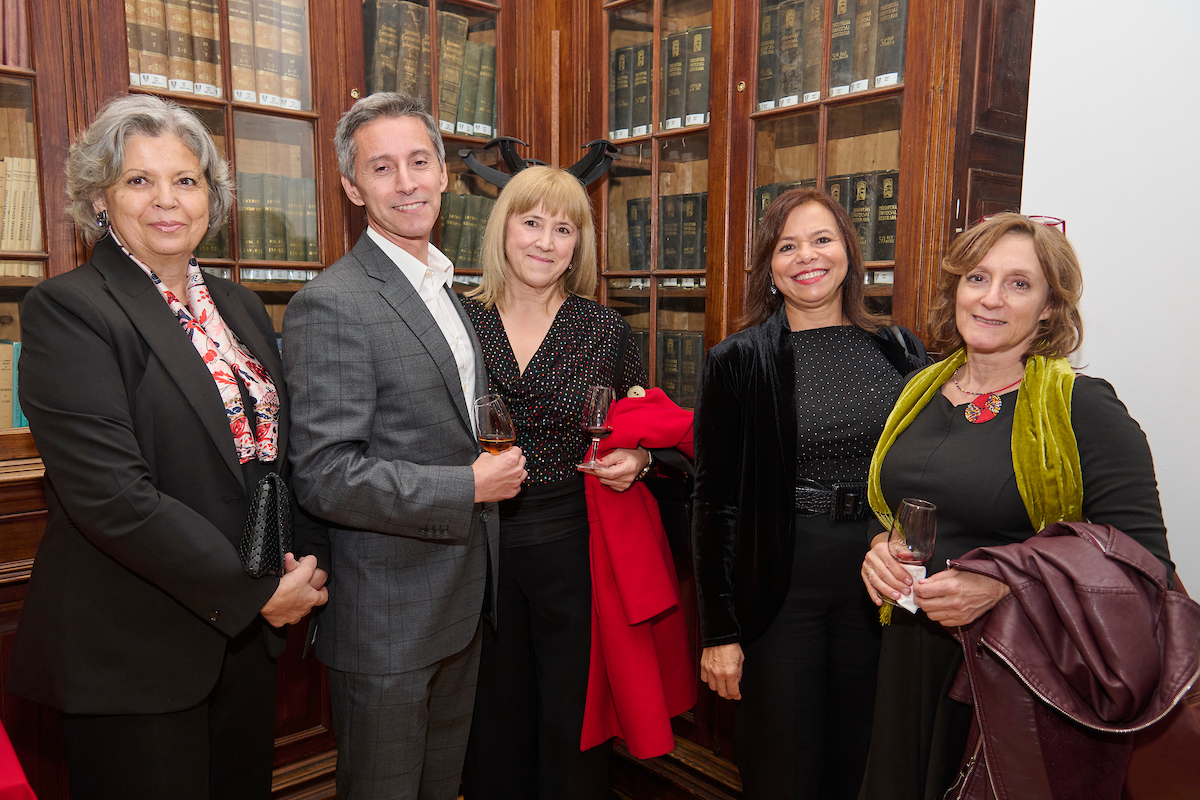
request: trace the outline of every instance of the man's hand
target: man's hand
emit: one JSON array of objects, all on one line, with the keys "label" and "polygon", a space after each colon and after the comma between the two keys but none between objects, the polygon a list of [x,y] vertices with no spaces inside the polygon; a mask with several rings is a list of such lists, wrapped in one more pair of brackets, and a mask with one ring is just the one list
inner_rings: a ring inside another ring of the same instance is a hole
[{"label": "man's hand", "polygon": [[328,599],[328,591],[323,586],[323,580],[320,588],[314,587],[317,561],[316,556],[308,555],[297,561],[291,552],[285,555],[285,574],[281,577],[278,588],[259,613],[274,627],[278,627],[299,622],[314,606],[324,605]]},{"label": "man's hand", "polygon": [[742,677],[744,657],[740,644],[733,643],[711,647],[705,647],[702,652],[701,663],[701,679],[722,698],[737,700],[741,699],[739,683]]},{"label": "man's hand", "polygon": [[481,453],[472,466],[475,486],[474,502],[482,503],[504,500],[514,497],[520,490],[522,483],[528,475],[525,469],[526,460],[519,447],[513,447],[500,454]]}]

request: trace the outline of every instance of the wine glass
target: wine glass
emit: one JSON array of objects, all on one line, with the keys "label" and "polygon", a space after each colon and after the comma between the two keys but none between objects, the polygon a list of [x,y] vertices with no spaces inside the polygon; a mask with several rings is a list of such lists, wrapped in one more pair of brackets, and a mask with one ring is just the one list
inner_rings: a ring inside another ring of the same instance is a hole
[{"label": "wine glass", "polygon": [[[889,554],[904,566],[915,581],[926,576],[925,565],[933,555],[936,535],[936,506],[928,501],[912,498],[904,498],[901,503],[888,539]],[[894,605],[897,604],[884,594],[883,599]]]},{"label": "wine glass", "polygon": [[515,441],[515,430],[506,406],[501,396],[497,394],[489,394],[474,400],[477,438],[482,448],[488,453],[499,454],[511,448]]},{"label": "wine glass", "polygon": [[592,439],[585,461],[577,466],[584,469],[599,469],[604,467],[596,459],[599,442],[612,433],[612,426],[609,417],[610,410],[615,398],[615,393],[613,387],[599,386],[589,386],[586,394],[581,421],[581,427]]}]

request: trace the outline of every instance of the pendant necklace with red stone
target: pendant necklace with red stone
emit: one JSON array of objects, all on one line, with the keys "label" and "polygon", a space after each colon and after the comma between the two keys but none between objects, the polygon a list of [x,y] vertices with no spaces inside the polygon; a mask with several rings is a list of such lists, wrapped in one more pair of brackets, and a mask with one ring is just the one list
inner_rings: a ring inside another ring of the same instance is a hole
[{"label": "pendant necklace with red stone", "polygon": [[952,376],[953,385],[963,394],[974,395],[973,399],[966,405],[964,413],[966,419],[971,423],[980,424],[991,420],[999,413],[1002,407],[1001,393],[1006,391],[1020,384],[1023,377],[1003,388],[988,392],[973,392],[962,388],[957,381],[958,369]]}]

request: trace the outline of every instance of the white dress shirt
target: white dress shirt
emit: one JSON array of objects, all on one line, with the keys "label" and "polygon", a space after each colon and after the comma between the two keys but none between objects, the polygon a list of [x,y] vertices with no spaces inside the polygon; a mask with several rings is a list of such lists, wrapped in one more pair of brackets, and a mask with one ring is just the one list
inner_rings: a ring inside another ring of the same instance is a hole
[{"label": "white dress shirt", "polygon": [[368,225],[367,233],[408,279],[430,312],[446,340],[454,356],[467,409],[473,427],[475,422],[474,395],[476,368],[473,347],[464,323],[447,292],[452,291],[453,263],[431,243],[428,247],[428,266],[422,263],[402,248],[388,240]]}]

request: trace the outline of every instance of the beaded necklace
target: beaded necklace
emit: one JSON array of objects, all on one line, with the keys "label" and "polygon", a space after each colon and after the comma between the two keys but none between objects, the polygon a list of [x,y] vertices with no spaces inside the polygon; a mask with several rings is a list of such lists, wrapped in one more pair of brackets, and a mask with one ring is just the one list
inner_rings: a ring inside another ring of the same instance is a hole
[{"label": "beaded necklace", "polygon": [[1000,394],[1018,385],[1023,380],[1023,376],[1013,383],[1003,388],[988,392],[973,392],[962,388],[957,381],[957,369],[952,375],[952,382],[959,391],[965,394],[974,395],[974,397],[966,406],[964,414],[968,421],[975,424],[980,424],[991,420],[998,414],[1002,407],[1002,399]]}]

